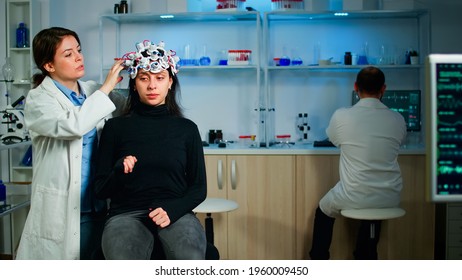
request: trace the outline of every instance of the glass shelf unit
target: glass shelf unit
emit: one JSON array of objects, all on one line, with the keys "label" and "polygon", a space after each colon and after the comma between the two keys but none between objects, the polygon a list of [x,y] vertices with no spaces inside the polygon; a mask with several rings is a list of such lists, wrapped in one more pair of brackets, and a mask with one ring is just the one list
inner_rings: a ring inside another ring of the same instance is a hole
[{"label": "glass shelf unit", "polygon": [[3,176],[2,180],[6,181],[18,183],[30,183],[32,178],[32,173],[33,169],[32,166],[24,166],[20,164],[23,157],[27,150],[30,146],[32,144],[30,140],[17,143],[9,144],[6,145],[2,143],[0,145],[0,151],[5,150],[8,155],[9,171],[8,178]]},{"label": "glass shelf unit", "polygon": [[[307,65],[303,66],[266,66],[269,71],[297,70],[310,71],[353,71],[357,72],[358,70],[362,68],[367,65],[342,65],[310,66]],[[380,65],[380,69],[392,69],[413,70],[411,69],[419,70],[424,64],[408,65],[400,65]]]},{"label": "glass shelf unit", "polygon": [[115,22],[122,23],[143,23],[164,22],[187,21],[198,21],[202,22],[221,21],[255,21],[259,16],[259,12],[247,12],[243,11],[241,12],[237,11],[235,12],[197,12],[175,13],[141,13],[119,14],[112,14],[102,15],[100,19],[109,19]]},{"label": "glass shelf unit", "polygon": [[[11,90],[9,93],[9,100],[14,101],[22,95],[26,96],[31,87],[31,78],[36,70],[34,65],[31,46],[33,37],[40,28],[41,24],[38,15],[40,12],[40,5],[37,1],[25,0],[6,0],[6,9],[7,13],[6,22],[7,35],[6,39],[7,51],[7,56],[9,56],[15,68],[15,75]],[[29,47],[21,48],[16,47],[16,29],[20,22],[24,22],[29,32],[28,37]]]},{"label": "glass shelf unit", "polygon": [[[103,54],[106,48],[104,33],[105,25],[109,20],[115,24],[115,54],[121,54],[120,40],[122,39],[121,30],[121,25],[134,24],[171,24],[189,22],[203,23],[214,22],[254,22],[256,26],[255,39],[257,40],[255,49],[252,55],[252,65],[246,66],[226,65],[228,66],[183,66],[181,69],[185,70],[190,69],[211,69],[215,70],[238,69],[255,69],[259,68],[259,57],[260,43],[261,25],[260,14],[257,12],[209,12],[205,13],[201,12],[192,12],[188,13],[170,13],[154,14],[150,13],[130,14],[110,14],[100,16],[99,30],[100,38],[100,53]],[[103,82],[106,73],[110,68],[112,64],[104,62],[104,57],[100,56],[101,73],[100,74],[100,82]]]},{"label": "glass shelf unit", "polygon": [[265,13],[267,19],[272,21],[277,20],[336,20],[344,18],[353,19],[388,19],[411,18],[417,18],[423,16],[428,15],[428,10],[371,10],[369,11],[333,11],[318,13],[320,12],[294,11],[279,11],[269,12]]},{"label": "glass shelf unit", "polygon": [[[40,15],[41,13],[41,6],[40,1],[28,0],[5,0],[6,14],[6,48],[7,56],[11,58],[11,61],[15,68],[15,73],[14,80],[11,85],[6,101],[2,100],[0,102],[3,106],[9,105],[22,96],[26,97],[32,86],[32,76],[38,71],[33,60],[33,52],[32,45],[33,39],[36,34],[41,28],[42,24]],[[19,166],[19,162],[30,144],[30,140],[20,143],[8,145],[0,144],[0,150],[9,150],[3,152],[1,158],[1,163],[7,163],[8,169],[4,166],[1,170],[2,179],[9,181],[24,182],[30,182],[32,177],[32,167],[27,167]],[[18,48],[16,44],[16,29],[22,21],[28,29],[28,37],[29,47]],[[23,105],[18,104],[18,109]],[[3,66],[4,59],[1,63]]]},{"label": "glass shelf unit", "polygon": [[[212,59],[211,65],[204,66],[180,65],[181,82],[182,96],[191,96],[188,106],[188,111],[193,119],[198,122],[205,140],[205,130],[223,128],[228,132],[232,133],[231,138],[236,139],[241,133],[262,135],[259,130],[262,126],[254,119],[259,119],[259,111],[262,106],[261,97],[261,68],[260,61],[262,48],[261,43],[261,16],[259,12],[251,11],[234,11],[232,12],[196,12],[165,14],[142,13],[138,14],[113,14],[101,15],[99,19],[100,65],[100,82],[103,82],[113,63],[113,59],[135,49],[134,43],[144,40],[162,40],[166,42],[166,47],[175,50],[180,59],[198,59],[202,54],[198,48],[206,46],[208,56]],[[218,60],[227,59],[229,50],[251,50],[250,65],[218,65]],[[213,102],[204,109],[192,96],[199,93],[201,97]],[[118,85],[119,89],[127,88],[129,79],[123,70],[124,79],[122,83]],[[191,46],[191,57],[184,56],[187,43]],[[235,116],[235,121],[229,122],[230,115]]]},{"label": "glass shelf unit", "polygon": [[[425,10],[410,10],[396,11],[378,10],[376,11],[335,11],[323,13],[316,13],[300,11],[291,11],[269,12],[263,14],[263,35],[262,44],[264,48],[264,61],[261,66],[268,67],[272,65],[270,56],[272,49],[280,41],[279,38],[287,39],[287,37],[277,37],[278,24],[287,24],[299,30],[301,36],[305,35],[304,31],[308,28],[316,28],[315,32],[321,38],[314,38],[309,41],[318,41],[338,37],[339,41],[330,42],[337,46],[349,45],[356,40],[357,32],[351,32],[353,30],[362,31],[368,28],[367,24],[373,24],[374,32],[383,33],[384,37],[379,39],[386,41],[393,42],[401,36],[400,32],[409,32],[410,37],[409,41],[416,45],[404,47],[412,47],[421,52],[421,58],[430,52],[430,23],[429,12]],[[393,27],[379,26],[383,22],[390,23]],[[408,67],[411,65],[395,65],[399,68],[403,67]],[[403,30],[399,30],[400,27],[404,29],[405,25],[413,25]],[[330,65],[323,68],[337,67],[339,65]],[[352,33],[346,34],[342,34],[343,31],[349,31]],[[381,65],[381,67],[394,67],[390,65]],[[423,65],[422,58],[419,66]],[[328,34],[324,34],[325,31],[331,32]],[[295,41],[299,38],[291,38]],[[375,39],[372,35],[370,39]]]},{"label": "glass shelf unit", "polygon": [[[375,11],[331,11],[322,13],[302,11],[275,11],[262,13],[262,47],[263,90],[265,94],[267,134],[266,138],[272,140],[276,134],[297,134],[295,127],[289,128],[279,120],[294,118],[293,113],[306,112],[317,121],[311,128],[311,133],[321,140],[325,137],[325,129],[332,114],[338,107],[351,106],[346,94],[351,94],[356,74],[363,66],[374,65],[383,69],[387,78],[387,85],[394,89],[420,89],[424,92],[425,84],[424,59],[430,51],[430,17],[427,10],[379,10]],[[343,65],[343,56],[346,50],[360,55],[363,47],[368,55],[369,63],[365,65]],[[284,56],[294,58],[294,52],[303,61],[303,65],[276,66],[273,59]],[[409,47],[418,50],[420,54],[420,63],[414,65],[404,64],[404,54]],[[318,59],[331,59],[334,64],[319,66]],[[418,137],[422,142],[425,138],[423,131]],[[294,104],[290,110],[286,104]],[[386,60],[380,60],[386,53]],[[387,63],[377,63],[383,61]]]}]

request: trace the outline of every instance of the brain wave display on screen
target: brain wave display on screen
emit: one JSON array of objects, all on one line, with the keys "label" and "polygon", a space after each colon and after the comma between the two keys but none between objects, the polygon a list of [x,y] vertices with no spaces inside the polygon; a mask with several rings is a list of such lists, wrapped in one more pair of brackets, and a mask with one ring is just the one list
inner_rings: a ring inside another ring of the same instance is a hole
[{"label": "brain wave display on screen", "polygon": [[462,93],[462,63],[438,63],[436,66],[437,92],[436,96],[437,108],[437,143],[436,147],[437,151],[437,195],[444,195],[462,194]]},{"label": "brain wave display on screen", "polygon": [[[421,131],[421,90],[386,90],[384,95],[381,100],[387,107],[394,111],[398,112],[404,117],[407,127],[407,131]],[[357,94],[354,90],[352,93],[352,105],[356,104],[360,100]]]}]

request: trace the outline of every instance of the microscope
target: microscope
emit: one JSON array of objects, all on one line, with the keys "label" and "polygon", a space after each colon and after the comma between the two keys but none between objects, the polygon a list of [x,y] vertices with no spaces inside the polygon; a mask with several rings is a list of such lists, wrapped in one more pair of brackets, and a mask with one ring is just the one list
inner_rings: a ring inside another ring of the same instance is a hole
[{"label": "microscope", "polygon": [[308,131],[310,130],[310,126],[308,124],[308,113],[299,113],[298,115],[297,122],[297,126],[299,138],[298,140],[304,142],[308,141]]},{"label": "microscope", "polygon": [[23,110],[15,109],[16,106],[22,102],[26,97],[22,96],[10,105],[7,105],[4,109],[0,111],[2,114],[2,124],[7,124],[7,131],[5,134],[1,135],[0,139],[1,143],[6,145],[18,143],[29,140],[29,135],[27,130],[25,126]]}]

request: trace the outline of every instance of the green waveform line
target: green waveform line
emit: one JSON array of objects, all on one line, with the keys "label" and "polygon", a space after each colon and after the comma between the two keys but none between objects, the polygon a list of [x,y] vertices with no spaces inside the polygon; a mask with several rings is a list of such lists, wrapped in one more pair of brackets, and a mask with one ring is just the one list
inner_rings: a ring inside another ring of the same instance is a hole
[{"label": "green waveform line", "polygon": [[458,166],[454,167],[450,166],[440,166],[438,169],[438,173],[441,174],[449,175],[450,174],[462,174],[462,166]]}]

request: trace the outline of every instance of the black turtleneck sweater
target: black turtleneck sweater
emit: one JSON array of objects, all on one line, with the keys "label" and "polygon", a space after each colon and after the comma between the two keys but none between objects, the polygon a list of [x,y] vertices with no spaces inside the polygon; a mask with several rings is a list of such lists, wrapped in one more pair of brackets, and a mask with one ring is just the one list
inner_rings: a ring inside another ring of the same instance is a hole
[{"label": "black turtleneck sweater", "polygon": [[[114,215],[135,210],[147,210],[162,207],[167,213],[172,223],[187,213],[191,211],[206,198],[206,173],[202,142],[198,129],[195,123],[188,119],[169,115],[166,105],[161,105],[155,107],[141,104],[129,115],[113,118],[107,121],[103,130],[99,143],[95,189],[98,198],[111,198],[110,214]],[[132,173],[123,174],[123,158],[130,155],[138,158]]]}]

